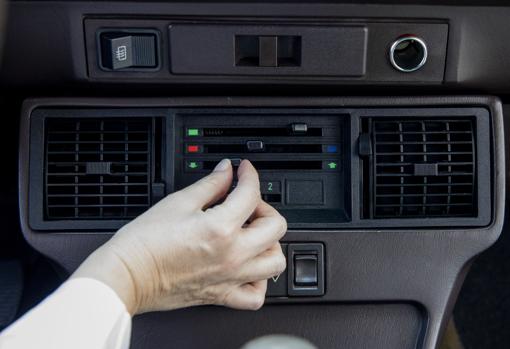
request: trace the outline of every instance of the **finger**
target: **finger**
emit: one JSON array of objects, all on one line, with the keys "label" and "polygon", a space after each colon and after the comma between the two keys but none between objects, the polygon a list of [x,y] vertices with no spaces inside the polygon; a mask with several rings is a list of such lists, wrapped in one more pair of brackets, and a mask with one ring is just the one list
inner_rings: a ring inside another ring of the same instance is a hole
[{"label": "finger", "polygon": [[276,242],[280,240],[285,235],[287,228],[286,220],[279,214],[277,210],[265,202],[261,201],[255,210],[252,216],[252,222],[243,228],[241,233],[238,237],[238,241],[244,247],[246,247],[246,252],[250,258],[259,254],[271,247]]},{"label": "finger", "polygon": [[237,276],[238,280],[242,282],[251,282],[268,279],[280,275],[286,268],[287,262],[279,243],[274,243],[270,248],[246,263],[239,269]]},{"label": "finger", "polygon": [[256,310],[260,309],[263,305],[265,300],[265,295],[267,288],[267,280],[264,280],[251,283],[245,284],[234,289],[227,297],[225,301],[225,306],[236,309],[245,310]]},{"label": "finger", "polygon": [[182,207],[188,210],[197,210],[206,208],[217,202],[225,196],[231,187],[233,176],[232,166],[229,159],[224,159],[218,163],[212,173],[193,184],[174,194],[174,198],[178,201],[180,207]]},{"label": "finger", "polygon": [[230,218],[238,226],[242,226],[249,218],[261,200],[260,193],[260,186],[258,174],[252,164],[247,160],[243,160],[240,165],[237,172],[238,180],[236,188],[230,193],[222,204],[216,207],[216,209],[224,211],[225,217]]}]

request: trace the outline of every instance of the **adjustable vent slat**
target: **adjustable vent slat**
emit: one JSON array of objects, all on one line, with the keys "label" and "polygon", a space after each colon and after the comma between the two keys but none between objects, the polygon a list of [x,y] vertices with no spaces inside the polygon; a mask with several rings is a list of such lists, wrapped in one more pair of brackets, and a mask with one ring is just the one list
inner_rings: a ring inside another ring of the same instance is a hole
[{"label": "adjustable vent slat", "polygon": [[372,118],[368,124],[373,146],[371,188],[372,194],[372,217],[377,218],[408,218],[443,217],[472,217],[476,215],[475,178],[475,141],[474,122],[471,118],[457,119],[442,119],[438,118],[424,119],[405,119],[401,120],[377,118]]},{"label": "adjustable vent slat", "polygon": [[128,219],[136,217],[150,206],[151,198],[151,153],[152,118],[110,118],[106,119],[98,118],[49,118],[46,123],[45,176],[45,211],[47,220],[62,219]]}]

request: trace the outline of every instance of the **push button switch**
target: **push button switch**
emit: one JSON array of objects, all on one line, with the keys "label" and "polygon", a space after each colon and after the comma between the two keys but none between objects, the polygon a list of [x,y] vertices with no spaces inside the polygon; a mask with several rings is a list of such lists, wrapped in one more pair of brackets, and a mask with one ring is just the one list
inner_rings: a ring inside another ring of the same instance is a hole
[{"label": "push button switch", "polygon": [[155,33],[141,33],[119,32],[103,32],[99,37],[101,48],[101,64],[103,69],[116,70],[128,68],[139,68],[143,69],[152,68],[156,68],[158,64],[157,59],[157,37]]},{"label": "push button switch", "polygon": [[313,255],[305,254],[301,255],[299,254],[294,256],[294,284],[298,286],[318,286],[318,259],[317,255]]}]

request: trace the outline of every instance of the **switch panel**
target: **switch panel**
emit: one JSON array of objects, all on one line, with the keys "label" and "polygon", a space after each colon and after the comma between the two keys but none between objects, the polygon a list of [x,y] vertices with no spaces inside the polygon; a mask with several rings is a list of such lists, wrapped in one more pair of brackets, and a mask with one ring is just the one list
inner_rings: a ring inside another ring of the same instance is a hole
[{"label": "switch panel", "polygon": [[319,296],[324,295],[325,289],[325,268],[324,245],[320,243],[290,243],[287,248],[288,276],[288,292],[289,296]]}]

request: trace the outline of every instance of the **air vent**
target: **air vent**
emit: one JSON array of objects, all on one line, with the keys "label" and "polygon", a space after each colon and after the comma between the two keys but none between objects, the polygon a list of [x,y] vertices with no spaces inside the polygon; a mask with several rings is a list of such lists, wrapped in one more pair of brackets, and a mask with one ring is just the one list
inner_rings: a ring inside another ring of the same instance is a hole
[{"label": "air vent", "polygon": [[[364,119],[364,126],[370,135],[364,139],[371,142],[372,153],[365,162],[365,183],[366,197],[369,203],[365,208],[369,210],[366,214],[371,218],[422,218],[445,217],[473,217],[477,215],[475,152],[475,140],[474,119],[467,118],[461,119],[407,119],[399,120],[384,118]],[[363,146],[359,149],[368,149]]]},{"label": "air vent", "polygon": [[106,119],[96,118],[48,118],[46,122],[45,177],[45,220],[82,219],[96,220],[107,219],[127,219],[135,217],[147,209],[151,202],[151,180],[152,118],[110,118]]}]

